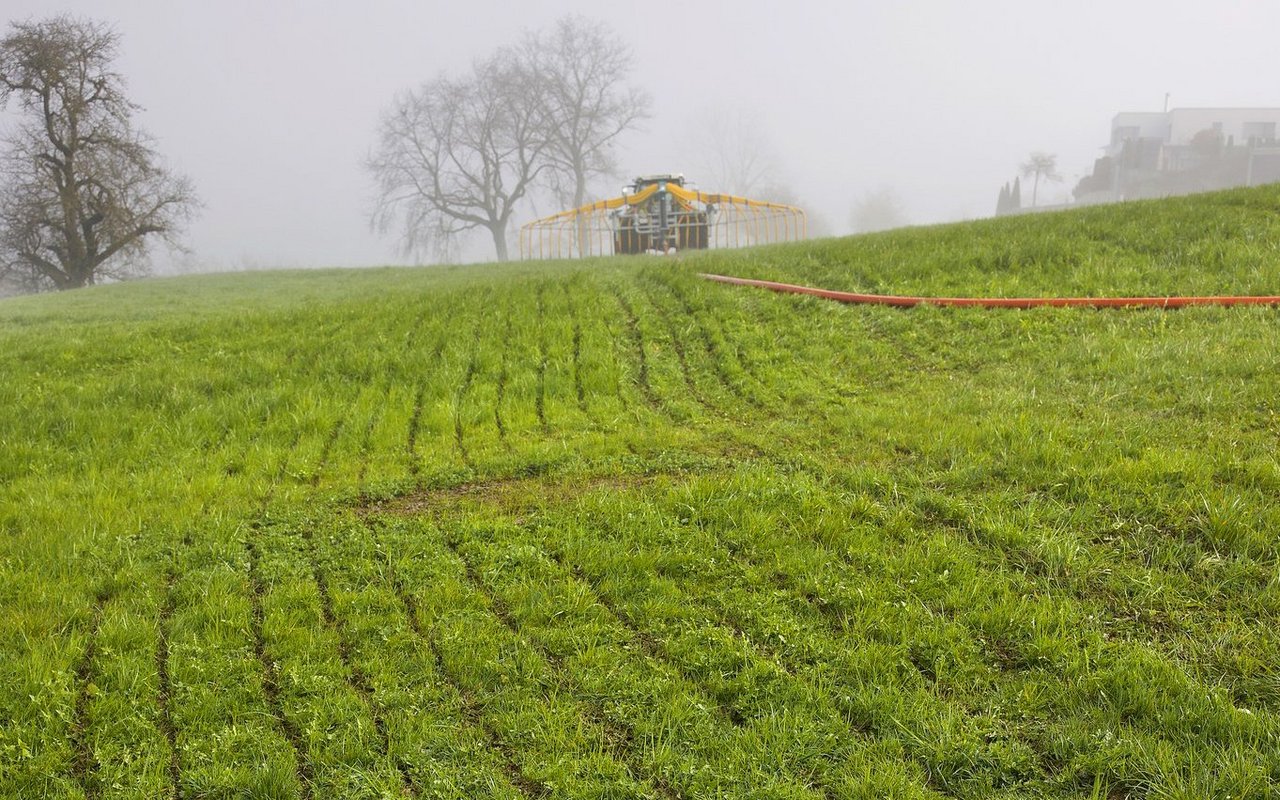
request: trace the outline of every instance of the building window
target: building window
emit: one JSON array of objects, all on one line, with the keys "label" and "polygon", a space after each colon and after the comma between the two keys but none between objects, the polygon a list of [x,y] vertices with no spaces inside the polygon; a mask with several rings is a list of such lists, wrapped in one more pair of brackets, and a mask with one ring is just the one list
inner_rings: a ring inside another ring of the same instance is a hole
[{"label": "building window", "polygon": [[1127,140],[1138,138],[1139,134],[1139,126],[1119,126],[1113,129],[1113,135],[1112,144],[1120,144]]},{"label": "building window", "polygon": [[1276,135],[1276,122],[1244,122],[1242,130],[1242,136],[1245,141],[1257,144],[1265,144],[1274,142]]}]

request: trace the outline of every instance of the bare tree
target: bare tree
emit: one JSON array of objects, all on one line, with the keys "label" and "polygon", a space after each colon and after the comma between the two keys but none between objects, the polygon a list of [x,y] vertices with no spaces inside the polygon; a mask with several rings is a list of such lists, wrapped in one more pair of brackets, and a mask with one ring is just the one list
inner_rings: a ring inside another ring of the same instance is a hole
[{"label": "bare tree", "polygon": [[15,23],[0,44],[0,106],[15,100],[20,119],[6,135],[0,169],[0,277],[26,288],[75,288],[92,284],[102,277],[121,278],[144,270],[148,240],[157,237],[170,243],[197,203],[189,182],[164,170],[147,137],[132,126],[132,114],[139,108],[125,97],[123,78],[111,69],[119,37],[105,25],[64,15],[41,21]]},{"label": "bare tree", "polygon": [[786,187],[780,177],[780,160],[776,148],[765,131],[759,115],[739,109],[712,108],[704,112],[691,126],[694,163],[699,172],[695,179],[700,186],[731,194],[757,197]]},{"label": "bare tree", "polygon": [[1034,178],[1032,206],[1037,205],[1038,184],[1042,178],[1047,181],[1058,182],[1062,181],[1062,176],[1056,172],[1056,155],[1038,151],[1030,154],[1028,161],[1020,166],[1022,176]]},{"label": "bare tree", "polygon": [[545,152],[553,191],[560,202],[575,208],[585,203],[591,178],[615,173],[614,151],[618,138],[648,116],[651,101],[646,93],[625,83],[635,64],[630,48],[604,24],[576,15],[561,17],[550,32],[529,34],[519,48],[526,70],[540,82],[541,116],[549,146]]},{"label": "bare tree", "polygon": [[543,155],[548,145],[542,120],[539,82],[506,50],[494,57],[476,62],[469,74],[459,79],[443,75],[397,98],[382,121],[379,145],[366,163],[379,188],[373,222],[384,231],[398,226],[405,253],[421,253],[426,247],[444,253],[463,232],[483,227],[490,233],[498,260],[508,260],[507,228],[515,209],[546,165]]},{"label": "bare tree", "polygon": [[900,198],[892,188],[884,186],[872,192],[868,192],[855,204],[850,217],[852,228],[855,233],[866,233],[901,227],[908,224],[907,216]]}]

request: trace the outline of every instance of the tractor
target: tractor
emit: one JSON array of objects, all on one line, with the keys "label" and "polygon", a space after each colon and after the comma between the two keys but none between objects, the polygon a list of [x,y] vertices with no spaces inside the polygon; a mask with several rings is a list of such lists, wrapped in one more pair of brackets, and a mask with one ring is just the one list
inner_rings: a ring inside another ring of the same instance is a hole
[{"label": "tractor", "polygon": [[699,209],[693,203],[668,190],[667,186],[684,187],[685,181],[683,175],[655,175],[639,177],[623,191],[624,196],[639,196],[650,187],[657,187],[645,200],[633,205],[625,205],[613,211],[614,254],[666,253],[691,249],[707,249],[709,221],[715,218],[716,206],[710,203]]},{"label": "tractor", "polygon": [[671,254],[689,250],[746,246],[802,239],[807,235],[805,211],[792,206],[726,194],[697,191],[679,174],[658,174],[638,177],[618,196],[554,214],[523,225],[520,234],[520,247],[523,258],[560,258],[604,255]]}]

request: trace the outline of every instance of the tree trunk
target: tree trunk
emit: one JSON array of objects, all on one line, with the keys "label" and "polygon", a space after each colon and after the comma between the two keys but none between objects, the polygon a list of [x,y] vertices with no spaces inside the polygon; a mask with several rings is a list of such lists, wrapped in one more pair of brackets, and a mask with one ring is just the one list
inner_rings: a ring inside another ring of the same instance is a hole
[{"label": "tree trunk", "polygon": [[505,222],[492,224],[488,226],[494,243],[497,260],[501,262],[509,261],[509,257],[507,243],[505,235]]},{"label": "tree trunk", "polygon": [[574,163],[574,194],[573,207],[577,208],[585,203],[586,191],[586,180],[585,167],[579,163]]},{"label": "tree trunk", "polygon": [[1040,172],[1038,171],[1034,173],[1033,190],[1033,207],[1037,206],[1038,183],[1040,176]]},{"label": "tree trunk", "polygon": [[[588,228],[588,219],[582,215],[578,215],[577,220],[578,255],[584,257],[590,254],[590,232]],[[585,169],[580,165],[575,163],[575,187],[573,208],[579,208],[585,203],[586,191],[586,182]]]}]

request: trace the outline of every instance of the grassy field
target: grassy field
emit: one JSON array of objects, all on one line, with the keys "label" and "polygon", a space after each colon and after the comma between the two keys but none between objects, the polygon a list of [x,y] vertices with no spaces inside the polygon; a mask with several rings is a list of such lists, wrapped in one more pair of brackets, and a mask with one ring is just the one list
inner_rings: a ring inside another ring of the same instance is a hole
[{"label": "grassy field", "polygon": [[1280,318],[1272,308],[1195,308],[1177,312],[865,308],[704,283],[699,270],[873,292],[982,295],[1276,293],[1280,286],[1280,189],[1272,188],[735,252],[570,263],[229,275],[150,281],[0,303],[0,797],[85,798],[1274,798],[1280,793]]}]

